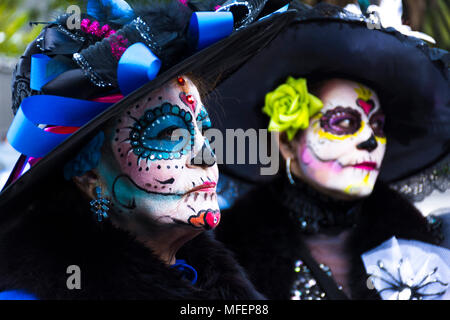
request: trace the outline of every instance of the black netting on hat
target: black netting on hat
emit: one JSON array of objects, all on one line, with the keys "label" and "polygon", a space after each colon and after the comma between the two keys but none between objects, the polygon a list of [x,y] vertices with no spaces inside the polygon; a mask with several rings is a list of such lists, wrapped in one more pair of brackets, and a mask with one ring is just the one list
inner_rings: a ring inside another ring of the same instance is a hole
[{"label": "black netting on hat", "polygon": [[[12,110],[15,115],[23,99],[29,96],[42,93],[56,93],[54,92],[48,92],[47,87],[52,87],[55,81],[51,81],[51,85],[42,87],[41,92],[30,89],[31,56],[35,54],[45,54],[65,64],[70,68],[78,68],[72,59],[72,55],[94,44],[103,38],[84,32],[79,29],[67,29],[67,20],[70,16],[65,14],[58,17],[55,21],[48,24],[34,41],[29,44],[26,50],[20,58],[13,72],[11,85],[12,95]],[[84,84],[83,94],[75,96],[83,98],[87,97],[95,90],[87,88],[89,84]],[[82,14],[80,19],[93,19],[90,15]],[[116,24],[112,27],[118,27]]]},{"label": "black netting on hat", "polygon": [[135,8],[135,11],[138,16],[133,21],[126,25],[111,36],[74,55],[73,59],[95,85],[102,87],[117,87],[117,75],[116,71],[118,62],[124,51],[131,45],[138,42],[141,42],[148,46],[152,51],[162,62],[162,70],[166,69],[182,59],[190,53],[189,43],[186,36],[186,30],[189,20],[191,11],[177,1],[169,4],[143,9]]}]

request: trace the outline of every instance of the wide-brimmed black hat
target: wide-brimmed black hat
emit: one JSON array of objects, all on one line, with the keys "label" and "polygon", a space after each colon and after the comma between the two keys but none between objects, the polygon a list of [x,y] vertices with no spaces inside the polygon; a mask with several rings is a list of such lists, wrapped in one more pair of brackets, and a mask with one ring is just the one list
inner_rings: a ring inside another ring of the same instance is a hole
[{"label": "wide-brimmed black hat", "polygon": [[[2,210],[20,202],[23,196],[32,194],[35,189],[45,186],[46,177],[57,172],[63,173],[63,165],[75,157],[80,148],[92,139],[109,119],[118,115],[126,108],[136,103],[147,94],[180,75],[188,74],[200,79],[206,85],[203,89],[207,92],[231,74],[269,42],[295,15],[293,11],[273,12],[285,5],[284,1],[206,1],[172,1],[168,4],[163,4],[159,1],[149,1],[132,12],[129,7],[123,8],[124,1],[111,1],[112,6],[102,13],[100,7],[90,8],[104,19],[83,14],[81,23],[84,30],[71,30],[67,28],[68,15],[61,17],[56,21],[49,24],[35,41],[31,43],[17,65],[13,78],[13,111],[19,113],[28,96],[43,98],[39,101],[45,102],[45,96],[82,99],[88,101],[103,96],[120,95],[120,85],[117,73],[118,61],[113,56],[139,42],[147,46],[161,61],[161,69],[155,78],[128,94],[88,121],[61,143],[42,157],[26,172],[17,179],[12,176],[9,182],[0,194],[0,212],[4,214],[12,210]],[[189,27],[192,14],[197,11],[216,11],[230,11],[233,16],[233,29],[230,34],[200,50],[197,47],[197,39],[193,36]],[[51,67],[42,73],[48,77],[48,71],[63,70],[50,80],[43,84],[40,90],[33,90],[30,64],[34,54],[42,54],[52,59]],[[32,105],[34,117],[39,118],[39,108],[45,109],[43,105]],[[24,154],[16,166],[22,166],[28,155]],[[104,35],[114,29],[115,33],[108,39]],[[132,20],[123,23],[129,14]],[[29,135],[29,141],[33,141],[34,137]],[[53,122],[42,124],[58,125]]]},{"label": "wide-brimmed black hat", "polygon": [[[429,47],[424,41],[404,35],[392,28],[374,28],[373,22],[362,15],[356,15],[336,6],[325,4],[320,4],[315,7],[299,7],[295,20],[277,35],[263,50],[249,60],[246,65],[216,88],[217,94],[212,97],[209,105],[220,104],[225,112],[216,112],[217,108],[212,108],[210,115],[216,126],[225,133],[226,129],[268,128],[269,119],[262,111],[265,95],[287,80],[287,76],[321,79],[331,77],[345,78],[360,82],[374,89],[379,96],[382,108],[386,116],[385,132],[387,137],[387,149],[379,178],[389,182],[403,178],[431,165],[449,153],[450,145],[450,95],[449,68],[450,54],[443,50]],[[222,171],[230,175],[255,182],[273,178],[260,175],[261,165],[223,164]]]}]

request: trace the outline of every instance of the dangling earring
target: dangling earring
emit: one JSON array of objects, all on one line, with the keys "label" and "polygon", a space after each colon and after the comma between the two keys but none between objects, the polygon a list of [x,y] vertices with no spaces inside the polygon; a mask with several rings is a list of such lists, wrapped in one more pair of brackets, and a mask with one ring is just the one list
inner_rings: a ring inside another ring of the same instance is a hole
[{"label": "dangling earring", "polygon": [[98,222],[102,222],[104,218],[105,219],[109,217],[108,216],[107,212],[109,209],[108,205],[110,204],[110,201],[103,197],[101,188],[102,187],[98,186],[95,189],[96,195],[96,199],[95,199],[90,202],[91,210],[96,216]]},{"label": "dangling earring", "polygon": [[289,156],[286,160],[286,172],[288,179],[289,180],[290,184],[294,185],[295,183],[295,181],[293,179],[290,168],[291,160],[291,159]]}]

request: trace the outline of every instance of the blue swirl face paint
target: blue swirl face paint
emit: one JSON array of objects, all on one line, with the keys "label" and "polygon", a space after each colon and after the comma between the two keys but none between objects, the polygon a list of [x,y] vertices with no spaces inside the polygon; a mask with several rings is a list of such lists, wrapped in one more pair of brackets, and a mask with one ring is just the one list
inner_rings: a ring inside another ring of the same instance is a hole
[{"label": "blue swirl face paint", "polygon": [[162,224],[190,225],[198,229],[191,218],[206,210],[214,212],[216,219],[205,219],[203,228],[214,228],[219,220],[217,197],[215,189],[218,179],[218,169],[216,164],[196,163],[194,159],[209,145],[203,131],[212,126],[206,109],[203,105],[198,90],[187,77],[171,82],[147,95],[119,115],[109,135],[114,158],[99,165],[99,170],[108,188],[104,187],[111,196],[113,204],[124,220],[147,216]]},{"label": "blue swirl face paint", "polygon": [[208,129],[212,127],[212,124],[210,118],[206,109],[204,106],[202,106],[197,116],[196,120],[199,125],[201,123],[202,128],[204,129]]},{"label": "blue swirl face paint", "polygon": [[[173,105],[167,102],[160,106],[146,111],[144,115],[138,120],[134,124],[129,137],[133,151],[138,157],[138,161],[142,159],[149,160],[174,159],[178,159],[189,152],[194,144],[195,134],[195,130],[191,114],[182,109],[177,105]],[[180,130],[181,134],[178,139],[173,139],[172,133],[176,130]]]}]

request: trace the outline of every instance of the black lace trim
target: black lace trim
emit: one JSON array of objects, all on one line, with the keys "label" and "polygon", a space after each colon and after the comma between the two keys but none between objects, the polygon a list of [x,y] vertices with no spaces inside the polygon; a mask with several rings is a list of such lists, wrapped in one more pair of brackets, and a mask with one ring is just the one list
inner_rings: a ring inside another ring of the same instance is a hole
[{"label": "black lace trim", "polygon": [[390,187],[395,190],[403,194],[409,200],[415,202],[422,201],[434,191],[437,190],[441,192],[444,192],[450,188],[450,154],[433,166],[419,173],[408,178],[391,184]]}]

